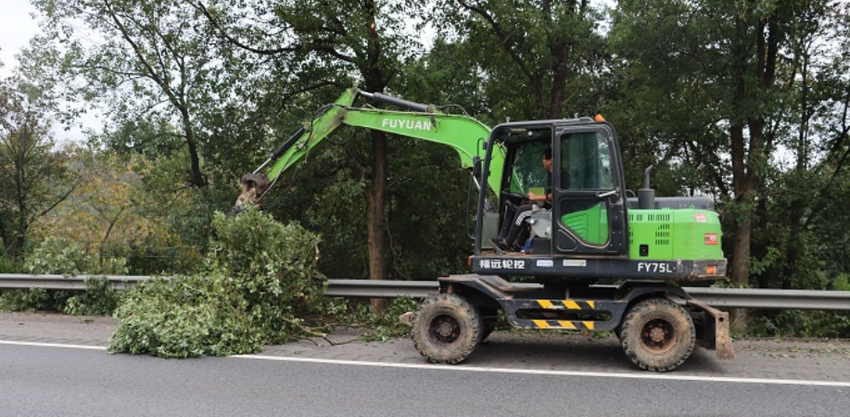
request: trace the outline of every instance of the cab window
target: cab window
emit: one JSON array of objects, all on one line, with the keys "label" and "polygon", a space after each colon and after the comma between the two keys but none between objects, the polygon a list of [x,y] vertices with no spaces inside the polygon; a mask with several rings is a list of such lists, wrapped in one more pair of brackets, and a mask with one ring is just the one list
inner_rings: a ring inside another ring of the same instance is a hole
[{"label": "cab window", "polygon": [[543,153],[550,145],[549,141],[527,142],[517,146],[513,154],[510,185],[510,193],[526,195],[531,188],[541,187],[545,189],[548,181],[548,173],[543,167],[542,163]]},{"label": "cab window", "polygon": [[612,174],[610,149],[607,138],[602,132],[582,132],[580,133],[568,133],[561,136],[561,167],[563,182],[560,188],[572,190],[609,190],[615,188]]}]

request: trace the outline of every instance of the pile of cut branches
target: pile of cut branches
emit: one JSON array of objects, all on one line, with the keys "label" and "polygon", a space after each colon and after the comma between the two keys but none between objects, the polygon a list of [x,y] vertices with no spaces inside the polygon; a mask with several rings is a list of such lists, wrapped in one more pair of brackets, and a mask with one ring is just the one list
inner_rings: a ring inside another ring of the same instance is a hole
[{"label": "pile of cut branches", "polygon": [[315,313],[320,303],[326,279],[316,268],[319,238],[297,224],[285,225],[276,221],[268,214],[255,209],[248,209],[237,216],[229,217],[217,213],[212,224],[214,234],[202,273],[194,275],[152,280],[138,285],[130,291],[115,313],[120,322],[110,341],[109,351],[179,358],[203,355],[225,355],[258,352],[263,344],[281,343],[305,335],[314,336],[318,333],[307,327],[301,318]]}]

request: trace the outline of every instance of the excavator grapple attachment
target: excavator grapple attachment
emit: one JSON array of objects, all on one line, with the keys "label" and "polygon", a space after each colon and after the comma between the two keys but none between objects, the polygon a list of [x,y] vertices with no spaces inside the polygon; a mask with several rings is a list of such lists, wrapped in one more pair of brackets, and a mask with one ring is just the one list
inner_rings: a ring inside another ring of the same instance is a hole
[{"label": "excavator grapple attachment", "polygon": [[234,210],[237,213],[241,211],[247,206],[255,206],[259,205],[259,200],[263,193],[270,187],[271,183],[267,176],[263,174],[250,173],[243,175],[240,182],[241,184],[242,191],[237,199]]}]

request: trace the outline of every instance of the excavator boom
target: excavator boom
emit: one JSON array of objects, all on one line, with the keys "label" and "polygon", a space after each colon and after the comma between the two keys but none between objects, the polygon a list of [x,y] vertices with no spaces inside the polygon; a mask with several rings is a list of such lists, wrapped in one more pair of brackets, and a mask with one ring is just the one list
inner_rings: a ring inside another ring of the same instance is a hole
[{"label": "excavator boom", "polygon": [[[376,93],[362,92],[355,88],[347,89],[334,103],[322,107],[313,119],[295,133],[270,155],[269,159],[251,174],[243,176],[243,192],[236,204],[247,203],[256,204],[281,175],[300,161],[315,147],[342,125],[372,129],[403,136],[425,140],[446,145],[458,152],[462,168],[472,169],[476,157],[483,157],[486,153],[486,145],[491,130],[488,126],[469,116],[442,113],[433,106],[412,102]],[[505,152],[501,148],[492,153],[491,174],[488,178],[488,185],[494,191],[500,189],[502,168],[504,164]],[[410,109],[410,111],[396,111],[366,107],[354,107],[353,103],[359,95],[373,100]],[[269,164],[272,164],[265,175],[261,173]]]}]

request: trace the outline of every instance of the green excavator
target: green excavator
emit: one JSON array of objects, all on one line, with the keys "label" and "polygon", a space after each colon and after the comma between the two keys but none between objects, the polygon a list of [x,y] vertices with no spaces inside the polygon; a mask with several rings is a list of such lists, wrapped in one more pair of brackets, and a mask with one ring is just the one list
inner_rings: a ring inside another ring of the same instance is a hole
[{"label": "green excavator", "polygon": [[[694,300],[679,284],[706,285],[725,278],[727,262],[719,245],[722,237],[719,218],[710,199],[689,197],[655,197],[646,170],[644,186],[634,198],[627,195],[620,151],[614,127],[600,116],[502,123],[492,129],[467,115],[447,114],[445,106],[425,105],[381,94],[349,89],[335,102],[322,108],[311,121],[286,140],[257,170],[242,177],[243,192],[236,204],[258,204],[282,174],[342,125],[372,129],[447,145],[459,153],[461,166],[470,171],[470,187],[477,195],[467,209],[474,219],[472,255],[468,259],[472,273],[438,278],[439,291],[426,299],[410,317],[414,345],[423,356],[434,363],[458,363],[466,359],[494,329],[506,326],[533,329],[597,331],[615,331],[628,358],[640,368],[653,371],[670,371],[684,363],[697,345],[716,350],[720,359],[734,358],[729,333],[728,314]],[[548,194],[547,204],[532,205],[531,214],[522,220],[528,234],[522,251],[504,250],[495,239],[516,220],[516,207],[525,203],[529,193]],[[358,97],[403,109],[396,111],[353,105]],[[551,163],[549,172],[541,167],[541,154],[549,152]],[[521,276],[523,283],[511,282]]]}]

